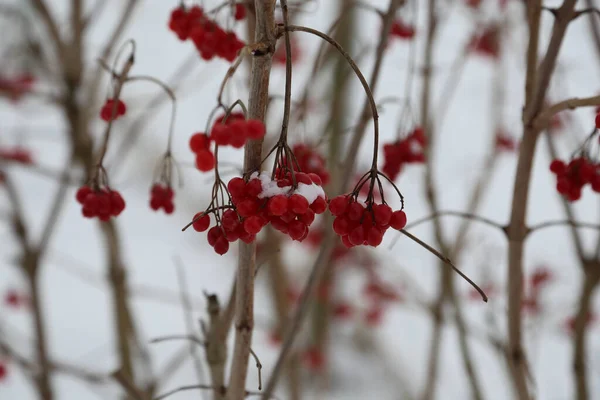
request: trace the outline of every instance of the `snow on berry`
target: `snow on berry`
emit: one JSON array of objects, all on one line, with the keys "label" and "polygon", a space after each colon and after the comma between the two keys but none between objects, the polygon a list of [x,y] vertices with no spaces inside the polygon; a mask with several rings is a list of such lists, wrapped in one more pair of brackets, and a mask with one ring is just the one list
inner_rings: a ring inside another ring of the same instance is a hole
[{"label": "snow on berry", "polygon": [[76,199],[82,206],[82,215],[87,218],[92,218],[96,217],[102,221],[107,221],[112,217],[119,216],[125,208],[126,204],[119,192],[106,188],[101,189],[97,188],[91,188],[88,186],[81,186],[76,193]]},{"label": "snow on berry", "polygon": [[[205,60],[210,60],[217,56],[230,62],[234,61],[238,53],[245,45],[237,36],[234,31],[226,31],[219,26],[215,21],[210,19],[199,6],[193,6],[188,9],[182,6],[172,10],[168,25],[170,30],[174,32],[181,41],[189,39],[193,42],[201,57]],[[245,9],[242,4],[240,9],[236,8],[234,17],[241,20],[245,14]]]},{"label": "snow on berry", "polygon": [[[117,100],[116,111],[114,109],[115,106],[114,99],[107,99],[105,103],[100,112],[100,117],[105,121],[116,120],[121,116],[125,115],[127,109],[125,103],[119,99]],[[114,111],[114,117],[112,116]]]},{"label": "snow on berry", "polygon": [[298,143],[291,148],[295,158],[296,163],[290,162],[284,158],[283,163],[285,167],[289,168],[293,167],[295,171],[299,171],[316,174],[321,179],[320,185],[327,185],[330,179],[330,175],[325,166],[326,161],[324,157],[316,151],[316,149],[306,144]]}]

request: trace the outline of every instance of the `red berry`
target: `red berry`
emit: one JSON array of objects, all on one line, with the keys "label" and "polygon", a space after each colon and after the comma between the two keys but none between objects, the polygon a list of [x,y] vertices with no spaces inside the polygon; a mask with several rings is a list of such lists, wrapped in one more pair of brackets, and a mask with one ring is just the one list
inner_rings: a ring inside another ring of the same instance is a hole
[{"label": "red berry", "polygon": [[238,215],[236,211],[231,209],[227,209],[223,214],[221,218],[221,224],[224,230],[227,232],[235,231],[239,227],[240,223]]},{"label": "red berry", "polygon": [[202,150],[208,150],[210,140],[206,134],[200,132],[192,135],[189,141],[189,146],[192,152],[197,153]]},{"label": "red berry", "polygon": [[0,362],[0,381],[4,380],[7,376],[8,372],[8,370],[6,366],[3,362]]},{"label": "red berry", "polygon": [[284,215],[288,210],[288,198],[283,195],[276,195],[268,200],[267,207],[268,210],[271,215],[278,216]]},{"label": "red berry", "polygon": [[196,166],[200,171],[205,172],[211,171],[215,166],[215,158],[212,152],[208,150],[201,150],[197,153],[196,160]]},{"label": "red berry", "polygon": [[239,4],[239,3],[235,5],[234,16],[235,20],[243,20],[246,16],[246,6],[245,8],[244,4]]},{"label": "red berry", "polygon": [[194,220],[195,220],[192,225],[193,229],[198,232],[203,232],[207,230],[210,225],[210,217],[208,214],[202,215],[203,213],[202,212],[198,213],[194,216]]},{"label": "red berry", "polygon": [[563,175],[566,171],[566,164],[561,160],[556,159],[551,162],[550,167],[550,171],[557,175]]},{"label": "red berry", "polygon": [[234,199],[238,198],[238,199],[244,196],[246,192],[246,183],[242,178],[238,177],[234,177],[228,182],[227,187],[228,190],[231,195]]},{"label": "red berry", "polygon": [[219,238],[223,237],[223,232],[220,226],[215,226],[211,228],[210,228],[207,233],[207,240],[210,245],[214,247],[214,246],[216,242]]},{"label": "red berry", "polygon": [[374,204],[372,208],[376,224],[380,226],[384,226],[388,225],[392,215],[392,209],[386,204]]},{"label": "red berry", "polygon": [[393,212],[390,221],[390,226],[394,229],[399,230],[403,229],[406,225],[407,221],[407,218],[405,212],[401,210],[398,210]]},{"label": "red berry", "polygon": [[314,213],[318,214],[322,214],[327,208],[327,204],[326,200],[322,197],[318,196],[313,202],[310,206],[311,210],[315,212]]},{"label": "red berry", "polygon": [[218,145],[224,146],[225,145],[229,145],[231,140],[231,133],[229,127],[224,124],[220,123],[214,125],[210,133],[210,138]]},{"label": "red berry", "polygon": [[347,211],[348,218],[352,221],[359,221],[362,217],[364,213],[365,209],[363,205],[357,202],[353,202],[349,204]]},{"label": "red berry", "polygon": [[335,233],[341,236],[346,235],[350,232],[351,226],[351,224],[349,220],[346,216],[339,216],[334,219],[333,224],[333,229]]},{"label": "red berry", "polygon": [[309,206],[308,200],[303,196],[297,194],[293,194],[289,199],[289,209],[293,212],[297,214],[304,214],[308,210]]},{"label": "red berry", "polygon": [[255,214],[258,210],[259,206],[256,200],[252,199],[245,199],[238,203],[236,207],[237,209],[238,214],[242,217],[249,217]]},{"label": "red berry", "polygon": [[288,234],[292,240],[300,241],[305,237],[308,230],[307,226],[303,223],[300,221],[296,220],[291,222],[288,227]]},{"label": "red berry", "polygon": [[347,196],[341,195],[330,200],[329,205],[329,209],[332,215],[337,216],[339,216],[345,213],[348,207],[349,202],[349,198]]},{"label": "red berry", "polygon": [[305,214],[300,214],[298,217],[299,220],[306,225],[309,226],[312,224],[315,218],[315,212],[310,209],[308,209]]},{"label": "red berry", "polygon": [[246,134],[249,139],[256,140],[263,138],[265,134],[266,130],[264,123],[258,120],[251,120],[246,120]]},{"label": "red berry", "polygon": [[348,235],[345,235],[341,237],[342,242],[345,247],[349,249],[355,246],[354,244],[350,242]]},{"label": "red berry", "polygon": [[172,214],[174,211],[175,207],[173,203],[174,202],[168,201],[170,202],[165,203],[163,207],[164,210],[166,214]]},{"label": "red berry", "polygon": [[81,186],[76,193],[76,200],[81,204],[83,204],[88,194],[89,195],[92,191],[91,187],[86,186]]},{"label": "red berry", "polygon": [[358,246],[363,244],[365,240],[365,232],[363,226],[359,225],[350,232],[348,236],[349,241],[354,245]]},{"label": "red berry", "polygon": [[215,242],[214,246],[213,246],[216,253],[220,255],[223,255],[228,252],[229,248],[229,243],[227,239],[223,236],[220,236]]},{"label": "red berry", "polygon": [[376,247],[380,245],[383,239],[383,234],[379,228],[375,227],[371,227],[368,231],[367,236],[367,241],[370,246]]},{"label": "red berry", "polygon": [[600,112],[598,113],[597,114],[595,118],[595,123],[596,129],[600,129]]},{"label": "red berry", "polygon": [[261,181],[259,179],[255,178],[256,179],[252,179],[248,182],[246,187],[247,195],[251,197],[256,197],[261,194],[263,189]]},{"label": "red berry", "polygon": [[249,217],[244,220],[244,230],[249,233],[249,234],[254,235],[258,234],[262,228],[263,225],[260,217],[254,215]]}]

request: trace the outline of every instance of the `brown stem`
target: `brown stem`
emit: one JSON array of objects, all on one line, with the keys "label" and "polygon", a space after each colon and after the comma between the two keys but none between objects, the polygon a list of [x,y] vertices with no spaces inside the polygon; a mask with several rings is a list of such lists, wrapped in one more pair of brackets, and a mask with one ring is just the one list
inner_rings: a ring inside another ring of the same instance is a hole
[{"label": "brown stem", "polygon": [[[240,243],[236,287],[235,318],[235,340],[227,398],[231,400],[242,400],[245,395],[245,387],[254,321],[253,311],[254,301],[254,281],[256,258],[256,243],[244,244]],[[275,32],[276,26],[274,16],[275,0],[254,0],[256,20],[255,42],[265,48],[266,52],[256,53],[253,59],[251,73],[250,96],[248,106],[249,118],[264,121],[268,104],[269,92],[269,81],[273,50],[275,46]],[[263,140],[252,140],[245,145],[244,172],[252,171],[260,169]]]},{"label": "brown stem", "polygon": [[[275,307],[277,318],[277,324],[276,331],[278,335],[283,335],[289,318],[290,306],[288,291],[290,284],[288,275],[278,250],[282,242],[281,239],[271,227],[267,231],[265,240],[266,246],[265,253],[270,255],[270,262],[267,270],[272,299]],[[290,400],[296,400],[300,399],[300,390],[301,386],[300,377],[300,364],[294,354],[286,366]]]},{"label": "brown stem", "polygon": [[[370,79],[370,92],[374,93],[378,83],[383,62],[383,58],[388,42],[390,31],[395,18],[396,11],[404,2],[404,0],[391,0],[387,11],[382,21],[382,30],[375,57],[375,62]],[[358,121],[353,132],[352,140],[347,150],[347,154],[357,154],[359,148],[365,133],[365,129],[370,116],[376,121],[377,116],[376,107],[373,111],[373,107],[369,102],[375,102],[371,99],[367,99],[364,104]],[[353,157],[348,157],[344,165],[342,178],[340,184],[342,191],[347,187],[350,180],[353,175],[355,158]],[[376,168],[377,161],[376,157],[378,150],[378,143],[375,143],[373,164]],[[378,142],[378,131],[374,133]]]},{"label": "brown stem", "polygon": [[538,36],[541,2],[537,0],[528,5],[529,11],[530,38],[528,48],[526,91],[523,120],[523,139],[519,151],[508,232],[509,245],[508,252],[508,283],[507,287],[508,307],[508,317],[509,355],[512,380],[519,400],[526,400],[530,398],[527,385],[527,363],[521,341],[522,332],[521,307],[523,291],[523,263],[524,241],[527,234],[526,217],[533,160],[540,131],[533,126],[533,121],[538,117],[566,30],[574,11],[576,0],[565,0],[557,13],[548,47],[544,58],[538,70],[536,62],[537,58]]},{"label": "brown stem", "polygon": [[586,335],[588,323],[587,319],[591,308],[591,302],[594,292],[600,282],[600,262],[596,261],[583,263],[584,273],[583,285],[580,297],[578,310],[575,319],[573,342],[574,347],[573,366],[573,371],[576,387],[577,400],[589,400],[589,391],[587,383],[587,374],[585,358],[586,358]]}]

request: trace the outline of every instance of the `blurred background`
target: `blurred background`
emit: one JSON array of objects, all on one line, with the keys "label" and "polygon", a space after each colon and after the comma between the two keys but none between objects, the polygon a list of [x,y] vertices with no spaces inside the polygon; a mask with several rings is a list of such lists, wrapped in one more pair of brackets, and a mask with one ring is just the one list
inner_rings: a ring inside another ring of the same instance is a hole
[{"label": "blurred background", "polygon": [[[151,398],[184,385],[212,384],[200,321],[210,326],[208,293],[216,295],[223,309],[228,303],[236,270],[237,243],[222,257],[207,244],[205,233],[181,229],[210,203],[214,174],[199,172],[188,143],[193,132],[205,132],[230,62],[222,58],[203,59],[191,41],[180,41],[168,23],[179,2],[139,0],[0,0],[0,342],[0,400],[126,398],[123,382],[111,375],[118,370],[130,377],[129,381]],[[409,231],[446,255],[490,296],[487,303],[433,254],[396,231],[389,230],[380,246],[346,249],[336,237],[336,247],[318,287],[274,395],[281,399],[514,399],[507,361],[507,239],[501,228],[509,221],[522,124],[528,31],[525,5],[518,0],[289,1],[291,23],[330,33],[347,50],[369,81],[380,115],[379,166],[402,192]],[[527,225],[559,222],[527,237],[524,257],[523,334],[531,392],[539,399],[600,399],[600,336],[595,323],[599,302],[594,290],[598,282],[583,271],[598,265],[598,229],[573,229],[561,221],[579,221],[594,225],[600,219],[597,194],[586,186],[579,201],[567,204],[556,190],[556,177],[547,169],[553,158],[570,159],[594,129],[594,106],[558,113],[540,137],[533,162]],[[334,198],[355,132],[364,132],[348,192],[371,164],[374,140],[363,89],[344,58],[313,35],[291,33],[293,74],[289,146],[306,145],[309,168],[324,168],[329,176],[327,195]],[[260,361],[263,384],[268,381],[281,349],[281,342],[331,221],[323,215],[311,226],[309,238],[300,243],[267,228],[258,237],[255,315],[252,349]],[[130,52],[129,39],[135,41],[135,62],[129,75],[154,77],[173,90],[177,110],[160,86],[146,80],[127,82],[119,97],[127,106],[126,114],[113,122],[104,166],[111,185],[127,201],[124,213],[106,223],[83,217],[74,193],[86,182],[105,137],[106,124],[99,112],[112,93],[111,74],[99,62],[122,64]],[[597,12],[590,12],[570,23],[548,91],[548,103],[596,95],[600,53]],[[281,129],[286,59],[283,38],[277,44],[271,75],[265,151],[275,143]],[[172,139],[174,212],[153,211],[149,205],[151,188],[164,160],[172,117],[175,121]],[[254,27],[253,5],[237,20],[230,1],[204,0],[198,4],[221,26],[249,44]],[[251,56],[246,56],[223,90],[223,102],[248,101]],[[243,151],[228,147],[219,152],[219,171],[224,181],[241,174]],[[539,52],[544,53],[554,21],[553,12],[542,12]],[[584,353],[587,393],[577,391],[576,349]],[[211,389],[172,394],[172,399],[213,398]],[[259,374],[251,357],[246,390],[257,392]],[[385,198],[393,209],[400,209],[400,196],[387,184]],[[427,141],[414,140],[413,132],[428,122]],[[392,148],[406,145],[414,157],[404,160]],[[595,6],[592,0],[577,2],[577,10]],[[591,154],[598,156],[597,139],[594,135]],[[575,331],[574,317],[587,321]],[[225,342],[231,355],[233,330]],[[381,34],[387,20],[390,34]],[[283,18],[277,2],[276,20]]]}]

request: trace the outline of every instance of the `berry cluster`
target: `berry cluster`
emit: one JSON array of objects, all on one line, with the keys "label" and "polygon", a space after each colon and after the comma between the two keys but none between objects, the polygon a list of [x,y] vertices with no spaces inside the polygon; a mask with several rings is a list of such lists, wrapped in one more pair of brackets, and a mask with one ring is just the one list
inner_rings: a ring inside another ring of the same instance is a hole
[{"label": "berry cluster", "polygon": [[329,209],[332,215],[336,217],[333,223],[333,228],[336,234],[340,236],[344,245],[349,248],[361,245],[368,245],[376,248],[382,241],[385,233],[389,227],[398,230],[402,229],[406,226],[407,218],[403,210],[393,211],[386,203],[368,203],[366,207],[351,196],[347,195],[341,195],[332,199],[329,204]]},{"label": "berry cluster", "polygon": [[33,75],[29,74],[23,74],[17,76],[13,78],[0,77],[0,93],[6,93],[14,103],[20,100],[22,96],[30,92],[36,79]]},{"label": "berry cluster", "polygon": [[[225,31],[214,21],[209,18],[201,7],[197,6],[193,6],[187,10],[184,6],[180,6],[172,11],[169,22],[169,29],[175,33],[181,41],[191,39],[203,59],[210,60],[217,56],[222,58],[230,62],[234,61],[239,51],[244,47],[244,43],[238,39],[237,35],[231,31]],[[235,16],[236,18],[245,16],[245,12],[239,11],[236,7]]]},{"label": "berry cluster", "polygon": [[30,151],[24,148],[20,147],[14,147],[12,148],[0,148],[0,160],[10,161],[23,164],[29,165],[33,164],[32,156]]},{"label": "berry cluster", "polygon": [[590,184],[594,192],[600,193],[600,165],[593,163],[585,157],[575,157],[567,164],[561,160],[556,159],[551,162],[550,167],[551,172],[555,174],[557,179],[556,188],[558,192],[571,202],[579,200],[582,194],[582,189],[586,184]]},{"label": "berry cluster", "polygon": [[423,163],[425,160],[424,152],[427,142],[422,128],[417,127],[406,137],[395,142],[383,145],[384,157],[384,162],[383,171],[391,180],[395,180],[402,170],[405,164],[418,163]]},{"label": "berry cluster", "polygon": [[[282,173],[278,172],[276,180],[272,180],[265,174],[260,176],[264,187],[263,197],[267,199],[266,208],[267,217],[274,228],[287,235],[293,240],[302,241],[307,237],[309,229],[315,218],[315,214],[322,214],[327,208],[326,196],[322,188],[322,180],[317,174],[313,173],[306,174],[301,172],[296,172],[293,178],[290,172]],[[293,179],[295,179],[297,185],[294,190]]]},{"label": "berry cluster", "polygon": [[[273,61],[274,65],[285,66],[287,58],[285,45],[285,41],[280,41],[280,44],[277,46],[273,55]],[[301,58],[302,53],[301,53],[297,39],[292,37],[291,39],[291,58],[292,64],[296,64]]]},{"label": "berry cluster", "polygon": [[213,248],[217,254],[222,255],[228,252],[229,248],[229,243],[238,240],[238,239],[246,243],[252,243],[255,239],[255,235],[251,235],[246,231],[238,213],[231,208],[226,210],[222,213],[221,217],[217,219],[217,224],[209,229],[211,220],[210,216],[207,212],[201,213],[197,213],[194,217],[193,228],[198,232],[203,232],[207,230],[207,241]]},{"label": "berry cluster", "polygon": [[205,133],[199,132],[194,134],[190,137],[189,146],[192,151],[196,156],[196,160],[195,164],[198,169],[203,172],[207,172],[211,170],[215,167],[215,157],[213,153],[210,148],[211,139]]},{"label": "berry cluster", "polygon": [[391,36],[407,40],[413,39],[416,33],[415,27],[404,22],[400,20],[397,20],[393,22],[390,33]]},{"label": "berry cluster", "polygon": [[174,205],[173,200],[174,196],[174,192],[170,186],[158,184],[154,184],[151,189],[150,196],[150,206],[152,210],[157,211],[162,208],[166,214],[171,214],[174,210]]},{"label": "berry cluster", "polygon": [[291,162],[291,163],[284,159],[283,163],[287,168],[291,168],[293,165],[294,170],[309,173],[313,173],[319,176],[322,185],[327,185],[330,179],[330,175],[325,166],[325,158],[313,148],[305,144],[299,143],[293,146],[292,151],[295,157],[297,163]]},{"label": "berry cluster", "polygon": [[8,374],[8,369],[4,361],[0,360],[0,382],[6,379]]},{"label": "berry cluster", "polygon": [[513,152],[518,149],[519,143],[512,137],[503,131],[498,131],[496,135],[495,146],[497,151],[506,152]]},{"label": "berry cluster", "polygon": [[124,200],[118,191],[107,189],[93,189],[88,186],[81,186],[76,193],[76,199],[82,206],[82,213],[84,217],[89,218],[97,217],[102,221],[107,221],[112,217],[116,217],[124,210],[126,205]]},{"label": "berry cluster", "polygon": [[8,307],[17,309],[18,308],[29,305],[30,301],[29,296],[14,289],[9,289],[6,293],[4,298],[4,302],[6,305]]},{"label": "berry cluster", "polygon": [[215,214],[216,225],[209,230],[207,236],[208,242],[219,255],[225,254],[229,249],[229,242],[233,242],[239,239],[246,243],[254,242],[256,236],[269,222],[276,229],[288,235],[292,240],[303,241],[307,236],[309,227],[315,219],[315,214],[321,214],[326,210],[327,206],[324,193],[320,185],[320,178],[314,174],[295,173],[295,177],[297,184],[295,189],[289,176],[284,178],[273,180],[266,173],[254,173],[248,181],[238,177],[232,178],[226,186],[231,198],[232,205],[219,208],[227,208],[221,215],[214,209],[196,214],[192,227],[199,232],[206,231],[210,225],[210,211]]},{"label": "berry cluster", "polygon": [[234,19],[238,21],[245,19],[246,15],[246,8],[244,4],[239,3],[234,5]]},{"label": "berry cluster", "polygon": [[488,28],[481,33],[473,37],[469,45],[469,49],[476,53],[480,55],[489,57],[493,59],[497,59],[500,54],[500,31],[498,27],[494,26]]},{"label": "berry cluster", "polygon": [[[114,99],[107,99],[105,103],[100,112],[100,116],[103,120],[107,122],[111,120],[113,115]],[[125,115],[126,111],[126,106],[124,102],[118,99],[116,116],[115,114],[114,119],[115,120],[121,116]]]},{"label": "berry cluster", "polygon": [[247,120],[242,113],[232,113],[225,121],[225,116],[219,117],[215,122],[210,132],[210,139],[214,141],[217,145],[222,146],[229,145],[235,148],[242,148],[245,144],[247,140],[257,140],[263,138],[266,132],[266,128],[262,121],[250,119]]}]

